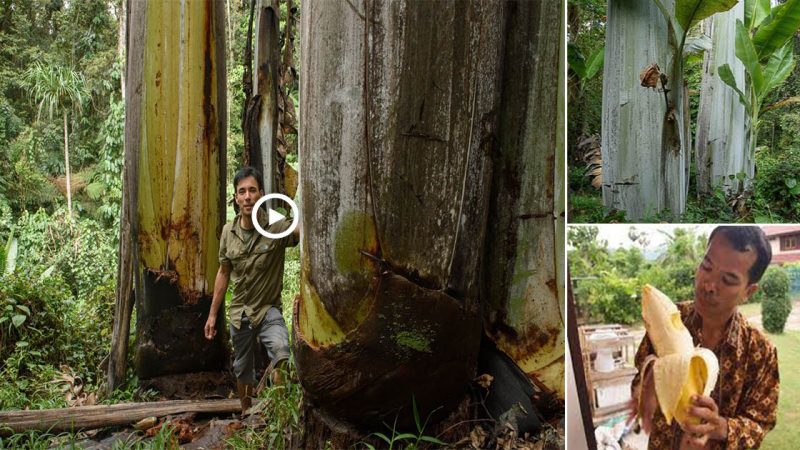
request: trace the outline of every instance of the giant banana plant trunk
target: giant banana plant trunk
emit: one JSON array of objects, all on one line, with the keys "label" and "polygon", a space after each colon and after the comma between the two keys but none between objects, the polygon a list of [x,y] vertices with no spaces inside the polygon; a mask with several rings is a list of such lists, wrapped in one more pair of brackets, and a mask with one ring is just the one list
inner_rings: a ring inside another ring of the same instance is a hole
[{"label": "giant banana plant trunk", "polygon": [[498,347],[514,359],[526,373],[563,397],[564,383],[563,269],[564,241],[564,173],[563,140],[565,99],[563,88],[563,30],[561,26],[564,11],[561,2],[519,2],[507,26],[499,141],[499,147],[493,154],[494,172],[486,247],[483,291],[485,328]]},{"label": "giant banana plant trunk", "polygon": [[304,222],[301,296],[294,313],[294,352],[307,403],[324,422],[378,428],[382,422],[392,423],[401,407],[398,426],[410,424],[412,400],[423,418],[439,407],[437,419],[460,402],[474,373],[481,332],[479,281],[491,177],[490,155],[497,129],[504,14],[504,2],[350,2],[344,7],[337,2],[304,3],[301,21],[302,66],[300,147],[302,208]]},{"label": "giant banana plant trunk", "polygon": [[258,168],[264,176],[264,190],[268,193],[277,192],[279,184],[279,156],[277,152],[278,108],[279,48],[279,31],[280,11],[277,0],[256,0],[254,24],[254,62],[252,84],[253,98],[248,106],[249,122],[246,127],[247,138],[250,142],[249,151],[249,164]]},{"label": "giant banana plant trunk", "polygon": [[[248,29],[252,34],[252,41],[248,39],[245,64],[252,64],[245,76],[247,102],[243,122],[243,130],[245,137],[245,164],[258,168],[263,173],[263,186],[266,193],[280,192],[294,197],[297,186],[297,175],[293,168],[285,163],[286,143],[284,131],[295,127],[293,113],[287,113],[287,97],[281,84],[281,70],[288,71],[290,67],[280,67],[280,9],[278,0],[253,0],[253,30]],[[291,58],[293,44],[287,36],[285,53]],[[284,28],[287,33],[291,32],[293,18],[290,17]],[[284,65],[291,61],[284,60]]]},{"label": "giant banana plant trunk", "polygon": [[719,185],[729,194],[747,188],[754,175],[754,162],[748,150],[745,132],[746,112],[736,92],[721,80],[717,72],[720,66],[728,63],[738,86],[744,86],[745,71],[743,64],[735,55],[736,20],[744,20],[744,2],[740,2],[730,10],[717,14],[706,21],[711,24],[712,49],[706,53],[704,60],[701,97],[697,121],[696,148],[697,186],[699,194],[706,194]]},{"label": "giant banana plant trunk", "polygon": [[120,255],[120,264],[131,258],[137,313],[135,366],[141,379],[160,375],[221,369],[227,362],[223,322],[219,320],[220,336],[212,342],[203,338],[203,327],[209,307],[217,263],[219,236],[224,219],[225,137],[226,122],[224,35],[224,3],[207,0],[183,0],[171,2],[130,2],[129,72],[126,105],[126,207],[122,223],[130,223],[131,255]]},{"label": "giant banana plant trunk", "polygon": [[[682,73],[671,49],[665,18],[653,1],[640,0],[609,0],[607,12],[606,37],[606,52],[604,68],[602,136],[603,182],[603,200],[606,208],[625,211],[627,219],[635,221],[667,209],[674,215],[681,214],[685,207],[687,134],[685,129]],[[655,63],[668,77],[669,96],[664,94],[660,81],[656,88],[641,87],[639,75],[644,68]],[[672,0],[664,0],[666,11],[672,11],[674,7]]]}]

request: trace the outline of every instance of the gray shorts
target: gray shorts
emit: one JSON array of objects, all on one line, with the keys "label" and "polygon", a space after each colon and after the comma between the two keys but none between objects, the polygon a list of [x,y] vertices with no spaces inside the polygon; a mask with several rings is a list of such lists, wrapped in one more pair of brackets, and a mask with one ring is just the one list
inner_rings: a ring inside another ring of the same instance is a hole
[{"label": "gray shorts", "polygon": [[273,367],[280,362],[289,358],[289,346],[288,331],[280,310],[275,307],[270,307],[259,325],[251,328],[250,320],[243,314],[241,326],[238,330],[230,324],[230,333],[233,343],[235,358],[233,365],[234,373],[239,381],[249,384],[255,384],[254,352],[256,340],[265,346]]}]

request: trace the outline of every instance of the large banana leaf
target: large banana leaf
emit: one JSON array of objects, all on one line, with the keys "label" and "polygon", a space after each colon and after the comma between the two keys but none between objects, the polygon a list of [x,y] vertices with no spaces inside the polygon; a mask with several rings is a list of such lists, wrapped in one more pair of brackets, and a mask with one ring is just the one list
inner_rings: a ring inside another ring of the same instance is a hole
[{"label": "large banana leaf", "polygon": [[764,77],[754,45],[742,21],[737,20],[736,37],[736,49],[735,54],[744,64],[746,70],[750,76],[752,86],[756,93],[762,92],[764,88]]},{"label": "large banana leaf", "polygon": [[771,56],[775,52],[786,44],[797,31],[800,26],[800,0],[788,0],[787,2],[772,9],[772,13],[757,30],[753,37],[753,44],[758,56],[761,61],[767,61]]},{"label": "large banana leaf", "polygon": [[718,68],[718,74],[721,80],[733,89],[738,94],[740,101],[745,107],[747,114],[750,115],[752,114],[752,106],[748,99],[742,91],[737,85],[732,70],[728,64],[724,64]]},{"label": "large banana leaf", "polygon": [[602,67],[604,62],[605,46],[596,50],[587,58],[583,55],[578,47],[572,43],[568,43],[568,62],[569,66],[578,76],[582,83],[586,82],[594,77]]},{"label": "large banana leaf", "polygon": [[726,11],[738,3],[738,0],[677,0],[675,3],[675,20],[684,32],[684,33],[699,22],[716,13]]},{"label": "large banana leaf", "polygon": [[712,41],[710,37],[706,35],[699,35],[701,36],[687,38],[686,43],[685,41],[683,52],[685,56],[701,55],[705,52],[711,50],[712,46]]},{"label": "large banana leaf", "polygon": [[605,48],[601,47],[591,54],[588,59],[586,63],[586,68],[585,79],[588,80],[594,77],[597,73],[602,67],[604,62]]},{"label": "large banana leaf", "polygon": [[586,68],[586,59],[578,47],[573,43],[569,43],[568,46],[567,60],[569,66],[581,80],[585,79],[587,71]]},{"label": "large banana leaf", "polygon": [[761,24],[763,20],[769,16],[771,7],[770,0],[745,0],[745,27],[748,29],[752,29],[756,28]]},{"label": "large banana leaf", "polygon": [[768,63],[764,69],[764,73],[765,83],[764,92],[757,92],[761,101],[770,92],[785,81],[787,77],[791,74],[795,66],[793,54],[793,44],[789,42],[772,54]]}]

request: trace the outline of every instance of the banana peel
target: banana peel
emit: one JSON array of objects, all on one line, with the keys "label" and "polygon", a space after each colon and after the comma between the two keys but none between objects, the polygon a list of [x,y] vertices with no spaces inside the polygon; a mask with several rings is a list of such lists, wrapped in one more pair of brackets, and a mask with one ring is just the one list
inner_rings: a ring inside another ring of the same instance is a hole
[{"label": "banana peel", "polygon": [[681,426],[700,423],[700,418],[688,415],[688,409],[691,405],[691,398],[696,395],[709,396],[717,381],[719,373],[719,363],[713,352],[707,348],[694,347],[691,335],[681,320],[680,312],[670,298],[651,285],[645,285],[643,289],[642,302],[642,313],[647,333],[656,351],[657,357],[646,362],[642,368],[642,374],[652,362],[655,388],[659,406],[668,424],[672,423],[673,417]]}]

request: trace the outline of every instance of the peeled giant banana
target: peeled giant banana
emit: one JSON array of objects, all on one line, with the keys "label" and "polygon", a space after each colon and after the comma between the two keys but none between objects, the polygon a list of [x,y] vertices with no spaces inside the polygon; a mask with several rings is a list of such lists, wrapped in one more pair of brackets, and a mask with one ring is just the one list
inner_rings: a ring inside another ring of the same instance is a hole
[{"label": "peeled giant banana", "polygon": [[673,417],[682,425],[699,423],[699,419],[688,414],[692,396],[697,395],[709,395],[716,384],[719,372],[718,360],[712,351],[705,348],[695,348],[691,335],[682,322],[680,312],[671,299],[650,284],[643,287],[642,306],[642,313],[647,333],[659,358],[646,362],[642,369],[642,374],[649,363],[653,361],[653,371],[656,394],[660,408],[668,423],[671,424]]}]

